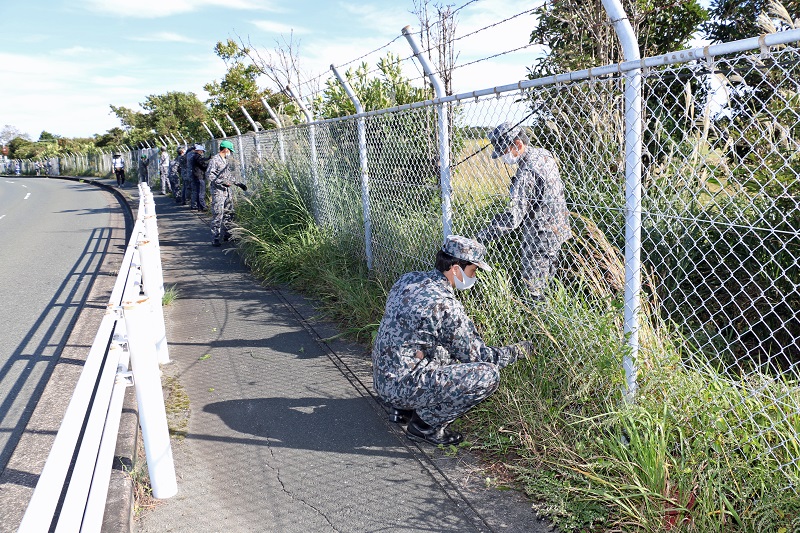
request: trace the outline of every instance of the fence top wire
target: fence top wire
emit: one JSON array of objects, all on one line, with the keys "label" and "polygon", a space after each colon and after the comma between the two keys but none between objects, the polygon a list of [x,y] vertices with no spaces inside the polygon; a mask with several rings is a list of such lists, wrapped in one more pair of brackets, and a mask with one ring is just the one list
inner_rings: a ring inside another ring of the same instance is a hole
[{"label": "fence top wire", "polygon": [[540,78],[521,80],[514,83],[446,96],[384,109],[369,111],[352,115],[322,120],[317,123],[334,122],[395,112],[470,99],[510,92],[616,75],[656,67],[679,63],[687,63],[693,61],[708,61],[715,56],[731,54],[768,47],[778,46],[800,41],[800,29],[794,29],[731,42],[683,50],[666,54],[612,64],[604,66],[557,74]]}]

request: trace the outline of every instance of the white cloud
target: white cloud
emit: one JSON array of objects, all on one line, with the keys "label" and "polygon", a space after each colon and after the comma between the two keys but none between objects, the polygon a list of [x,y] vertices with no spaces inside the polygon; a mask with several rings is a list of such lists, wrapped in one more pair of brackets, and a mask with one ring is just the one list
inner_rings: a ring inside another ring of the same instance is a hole
[{"label": "white cloud", "polygon": [[83,0],[82,4],[87,10],[98,13],[125,17],[146,18],[158,18],[194,12],[206,8],[213,8],[231,10],[265,11],[278,12],[283,11],[276,7],[274,2],[270,0],[138,0],[134,6],[127,2],[121,2],[117,0]]},{"label": "white cloud", "polygon": [[310,29],[300,26],[295,26],[272,21],[262,20],[249,21],[262,31],[269,33],[282,34],[289,35],[290,33],[299,34],[306,34],[310,33]]},{"label": "white cloud", "polygon": [[191,43],[197,43],[197,40],[172,32],[160,32],[155,34],[132,37],[128,37],[128,40],[144,42],[168,42]]}]

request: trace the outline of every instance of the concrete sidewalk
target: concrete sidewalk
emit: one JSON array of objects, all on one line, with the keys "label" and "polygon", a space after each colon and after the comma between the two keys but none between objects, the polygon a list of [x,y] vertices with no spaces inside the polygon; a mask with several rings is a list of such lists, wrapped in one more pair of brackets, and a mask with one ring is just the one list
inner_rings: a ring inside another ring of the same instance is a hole
[{"label": "concrete sidewalk", "polygon": [[184,389],[189,401],[188,421],[174,423],[180,436],[172,439],[179,494],[160,503],[137,519],[137,529],[146,532],[189,531],[259,532],[382,531],[552,531],[536,518],[528,501],[519,493],[486,487],[485,478],[465,451],[451,458],[430,446],[411,443],[399,427],[388,422],[384,411],[371,394],[371,366],[368,347],[324,339],[337,334],[333,326],[314,320],[312,304],[292,292],[264,286],[250,275],[230,244],[217,249],[210,245],[209,217],[175,205],[171,198],[155,194],[165,285],[178,287],[179,298],[165,309],[171,362],[162,369],[176,391]]}]

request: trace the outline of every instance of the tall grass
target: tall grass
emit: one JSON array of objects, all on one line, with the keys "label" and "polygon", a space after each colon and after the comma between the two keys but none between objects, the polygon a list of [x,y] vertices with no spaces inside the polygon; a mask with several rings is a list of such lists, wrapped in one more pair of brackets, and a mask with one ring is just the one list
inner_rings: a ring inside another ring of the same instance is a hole
[{"label": "tall grass", "polygon": [[[461,419],[474,448],[515,474],[539,512],[567,531],[791,531],[800,528],[800,469],[797,436],[800,431],[800,391],[798,384],[755,373],[746,379],[729,377],[710,365],[685,365],[687,345],[678,328],[663,320],[656,297],[643,298],[638,364],[640,391],[636,405],[624,405],[620,401],[624,378],[620,363],[626,352],[621,319],[623,271],[620,253],[590,219],[572,215],[574,238],[564,246],[564,272],[552,283],[545,300],[533,305],[522,299],[513,260],[513,244],[492,248],[497,264],[508,266],[483,274],[476,288],[460,295],[488,344],[501,345],[525,338],[534,340],[535,354],[505,370],[499,391]],[[362,340],[370,340],[382,313],[388,286],[379,276],[370,276],[362,259],[350,253],[355,243],[315,224],[305,181],[294,178],[285,168],[275,167],[264,178],[263,187],[236,208],[241,253],[253,270],[271,283],[286,283],[321,299],[325,311]],[[404,223],[383,213],[382,222],[401,243],[409,228],[387,226]],[[425,208],[413,213],[425,227]]]}]

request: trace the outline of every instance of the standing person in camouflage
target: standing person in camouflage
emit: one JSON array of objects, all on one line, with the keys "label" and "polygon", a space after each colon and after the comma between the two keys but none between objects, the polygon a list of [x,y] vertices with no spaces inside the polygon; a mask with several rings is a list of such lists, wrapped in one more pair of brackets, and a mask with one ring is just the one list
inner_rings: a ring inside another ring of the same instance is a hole
[{"label": "standing person in camouflage", "polygon": [[170,185],[176,204],[181,204],[183,200],[181,192],[180,178],[181,166],[182,160],[185,165],[185,156],[184,158],[185,151],[183,147],[178,147],[177,152],[177,157],[170,162],[168,173],[168,178]]},{"label": "standing person in camouflage", "polygon": [[149,185],[148,165],[150,161],[146,154],[142,153],[140,159],[138,168],[139,182],[144,182]]},{"label": "standing person in camouflage", "polygon": [[181,193],[182,200],[181,205],[185,205],[188,201],[191,208],[195,208],[195,206],[191,205],[192,197],[192,181],[191,160],[193,157],[194,146],[189,146],[184,156],[182,156],[180,168],[181,169],[182,189],[182,195]]},{"label": "standing person in camouflage", "polygon": [[207,166],[209,160],[204,158],[205,148],[202,144],[195,144],[194,151],[191,161],[191,168],[192,190],[191,203],[192,209],[203,211],[207,211],[206,198],[206,190],[205,173]]},{"label": "standing person in camouflage", "polygon": [[229,215],[232,207],[231,201],[233,177],[229,167],[229,155],[236,152],[231,141],[225,140],[219,144],[220,151],[209,160],[205,176],[211,190],[212,198],[212,217],[211,224],[212,246],[221,246],[221,239],[227,240],[228,236],[227,222],[224,218]]},{"label": "standing person in camouflage", "polygon": [[520,126],[515,126],[509,122],[503,122],[488,135],[493,147],[492,158],[501,158],[504,163],[519,166],[510,184],[510,205],[508,210],[495,216],[487,227],[476,234],[476,239],[485,243],[520,229],[520,253],[521,275],[527,286],[530,296],[534,301],[542,299],[548,279],[554,275],[558,264],[561,246],[571,235],[563,185],[556,160],[548,150],[530,146],[527,135]]},{"label": "standing person in camouflage", "polygon": [[477,269],[492,270],[483,260],[485,247],[472,239],[450,235],[438,253],[434,271],[408,273],[399,278],[390,291],[372,352],[375,391],[390,407],[390,421],[408,423],[406,431],[409,438],[437,445],[458,444],[464,437],[459,433],[446,428],[450,423],[493,393],[499,385],[499,370],[528,354],[531,346],[529,341],[506,347],[490,347],[484,343],[462,305],[455,296],[453,289],[466,290],[476,282]]},{"label": "standing person in camouflage", "polygon": [[161,184],[161,189],[162,195],[166,195],[168,190],[172,192],[171,184],[168,178],[170,158],[166,147],[162,147],[159,162],[159,172]]}]

